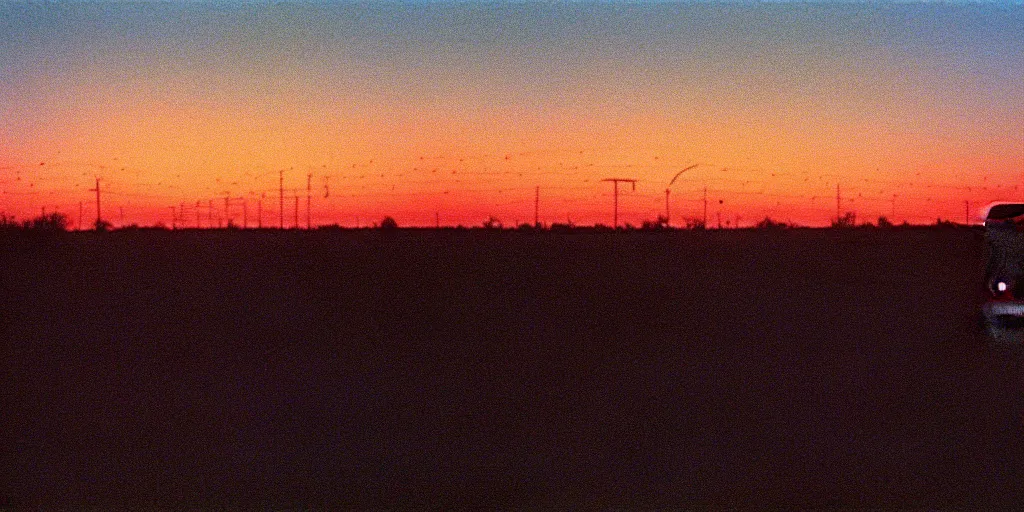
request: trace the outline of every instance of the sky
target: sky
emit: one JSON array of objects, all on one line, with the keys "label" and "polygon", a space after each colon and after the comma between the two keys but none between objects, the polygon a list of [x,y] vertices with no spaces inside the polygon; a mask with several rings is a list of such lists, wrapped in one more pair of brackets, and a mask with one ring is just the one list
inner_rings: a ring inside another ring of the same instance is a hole
[{"label": "sky", "polygon": [[619,221],[636,225],[668,212],[674,225],[703,218],[706,187],[709,224],[749,225],[765,217],[812,226],[827,225],[840,212],[916,223],[972,219],[988,201],[1024,199],[1024,7],[1019,3],[772,3],[652,2],[76,3],[0,2],[0,212],[22,219],[50,210],[67,213],[75,226],[96,220],[95,185],[99,177],[102,216],[114,224],[206,226],[221,224],[306,225],[308,198],[311,224],[366,225],[392,215],[401,226],[478,225],[491,216],[507,225],[535,220],[581,224],[612,224],[614,196],[609,178],[636,179],[636,186],[619,185]]}]

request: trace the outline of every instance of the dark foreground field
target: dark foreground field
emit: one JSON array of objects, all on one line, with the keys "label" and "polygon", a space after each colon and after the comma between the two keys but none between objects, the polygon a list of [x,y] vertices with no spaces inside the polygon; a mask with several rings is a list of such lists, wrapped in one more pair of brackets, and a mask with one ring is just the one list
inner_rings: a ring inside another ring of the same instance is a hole
[{"label": "dark foreground field", "polygon": [[455,232],[179,232],[87,234],[3,242],[0,436],[0,505],[13,506],[559,506],[1010,506],[1024,502],[1021,354],[987,346],[976,323],[983,272],[981,234],[967,229],[840,232],[833,231],[584,234]]}]

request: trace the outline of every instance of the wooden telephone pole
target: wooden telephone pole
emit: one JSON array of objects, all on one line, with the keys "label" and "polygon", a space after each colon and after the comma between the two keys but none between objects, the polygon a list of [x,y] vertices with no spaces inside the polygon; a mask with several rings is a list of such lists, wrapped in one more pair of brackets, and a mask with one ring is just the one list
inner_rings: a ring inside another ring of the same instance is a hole
[{"label": "wooden telephone pole", "polygon": [[626,182],[631,183],[633,191],[635,188],[636,179],[618,178],[609,178],[600,180],[603,182],[612,182],[614,185],[614,201],[613,228],[617,228],[618,224],[618,186],[620,182]]},{"label": "wooden telephone pole", "polygon": [[96,209],[97,213],[96,224],[96,229],[99,229],[101,222],[101,210],[100,187],[100,179],[97,177],[95,181],[95,188],[89,191],[96,191]]},{"label": "wooden telephone pole", "polygon": [[707,229],[707,188],[708,187],[704,186],[703,195],[703,223],[704,229]]},{"label": "wooden telephone pole", "polygon": [[539,217],[539,185],[535,189],[535,219],[534,228],[540,228]]}]

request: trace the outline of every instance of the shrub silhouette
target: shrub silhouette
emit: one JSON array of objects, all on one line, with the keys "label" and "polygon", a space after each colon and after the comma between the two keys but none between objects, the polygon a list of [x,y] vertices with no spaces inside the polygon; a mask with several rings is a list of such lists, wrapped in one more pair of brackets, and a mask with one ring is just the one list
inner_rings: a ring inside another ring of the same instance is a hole
[{"label": "shrub silhouette", "polygon": [[641,225],[640,229],[645,230],[660,230],[669,229],[668,219],[663,215],[658,215],[656,221],[644,220]]},{"label": "shrub silhouette", "polygon": [[856,214],[853,212],[847,212],[842,216],[835,220],[831,224],[833,228],[852,228],[856,226]]},{"label": "shrub silhouette", "polygon": [[66,232],[70,222],[66,215],[58,212],[38,216],[37,217],[25,222],[23,227],[28,230],[44,232]]},{"label": "shrub silhouette", "polygon": [[492,216],[491,215],[488,219],[483,222],[482,227],[485,229],[502,229],[502,224],[500,220]]},{"label": "shrub silhouette", "polygon": [[111,230],[112,226],[110,222],[100,219],[98,219],[94,224],[95,231],[100,232],[106,232]]},{"label": "shrub silhouette", "polygon": [[767,216],[756,224],[756,229],[767,229],[772,230],[781,229],[785,229],[789,227],[786,223],[782,222],[775,221]]},{"label": "shrub silhouette", "polygon": [[4,215],[0,215],[0,230],[7,231],[12,231],[20,229],[21,225],[16,221],[15,217],[11,216]]},{"label": "shrub silhouette", "polygon": [[390,216],[385,216],[382,220],[380,224],[380,229],[385,230],[393,230],[398,228],[398,224],[396,220]]},{"label": "shrub silhouette", "polygon": [[878,219],[877,223],[877,227],[882,228],[891,228],[895,226],[884,216],[880,216]]},{"label": "shrub silhouette", "polygon": [[685,220],[685,229],[692,230],[705,230],[706,226],[705,222],[701,219],[695,219],[691,218]]}]

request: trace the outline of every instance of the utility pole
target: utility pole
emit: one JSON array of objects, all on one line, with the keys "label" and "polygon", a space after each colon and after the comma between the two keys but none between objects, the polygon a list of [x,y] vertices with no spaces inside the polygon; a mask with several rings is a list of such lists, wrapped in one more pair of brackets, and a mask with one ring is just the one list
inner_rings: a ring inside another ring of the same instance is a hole
[{"label": "utility pole", "polygon": [[600,180],[603,182],[613,182],[614,188],[614,201],[613,228],[617,229],[618,223],[618,184],[621,182],[630,182],[634,191],[635,191],[635,184],[637,180],[633,179],[619,178],[608,178]]},{"label": "utility pole", "polygon": [[230,204],[230,195],[226,195],[224,200],[225,204],[224,216],[226,224],[230,225],[231,221],[229,212]]},{"label": "utility pole", "polygon": [[265,195],[265,192],[258,201],[258,228],[262,229],[262,199]]},{"label": "utility pole", "polygon": [[665,201],[666,213],[665,218],[666,226],[670,226],[670,210],[669,201],[670,189],[666,187],[665,194]]},{"label": "utility pole", "polygon": [[247,198],[243,197],[242,199],[243,205],[243,229],[247,229]]},{"label": "utility pole", "polygon": [[840,186],[837,181],[836,193],[837,209],[837,215],[836,219],[837,223],[841,220],[841,205]]},{"label": "utility pole", "polygon": [[213,201],[211,198],[208,202],[208,228],[212,228],[213,226],[212,222],[213,218]]},{"label": "utility pole", "polygon": [[[668,185],[666,189],[666,225],[668,225],[670,217],[669,205],[669,201],[670,189],[673,183],[678,179],[680,175],[699,166],[701,164],[693,164],[681,170],[673,176]],[[706,223],[706,213],[705,215],[705,225]],[[634,185],[634,191],[635,189],[635,183]]]},{"label": "utility pole", "polygon": [[311,212],[310,208],[311,200],[311,183],[312,175],[311,173],[307,175],[307,230],[311,229]]},{"label": "utility pole", "polygon": [[101,223],[101,212],[100,189],[100,179],[97,177],[95,181],[95,188],[89,191],[96,191],[96,208],[97,212],[96,227],[98,230]]},{"label": "utility pole", "polygon": [[279,188],[280,206],[279,210],[280,220],[280,229],[284,229],[284,200],[283,177],[283,170],[279,172]]},{"label": "utility pole", "polygon": [[969,200],[965,200],[965,225],[969,225],[970,224],[969,205]]},{"label": "utility pole", "polygon": [[201,227],[200,222],[201,222],[200,213],[200,203],[201,202],[197,201],[195,211],[196,209],[196,228],[198,229]]},{"label": "utility pole", "polygon": [[294,216],[294,228],[297,229],[299,228],[299,198],[298,193],[297,189],[294,197],[295,201]]},{"label": "utility pole", "polygon": [[539,185],[535,189],[535,219],[534,228],[540,228],[539,217]]},{"label": "utility pole", "polygon": [[705,230],[707,227],[707,187],[705,184],[703,192],[703,223]]},{"label": "utility pole", "polygon": [[177,217],[176,208],[177,207],[173,206],[168,207],[171,209],[172,213],[172,229],[176,229],[176,223]]}]

